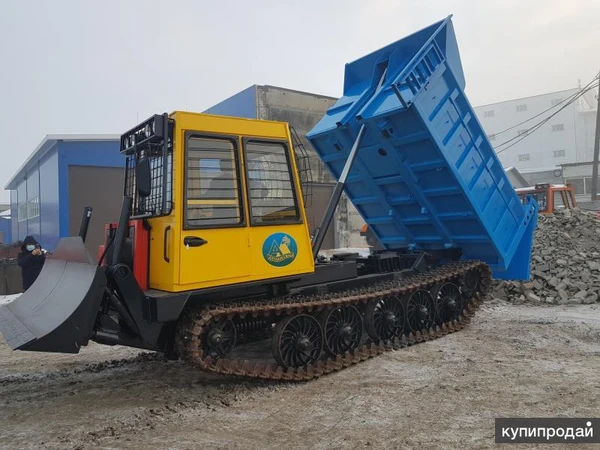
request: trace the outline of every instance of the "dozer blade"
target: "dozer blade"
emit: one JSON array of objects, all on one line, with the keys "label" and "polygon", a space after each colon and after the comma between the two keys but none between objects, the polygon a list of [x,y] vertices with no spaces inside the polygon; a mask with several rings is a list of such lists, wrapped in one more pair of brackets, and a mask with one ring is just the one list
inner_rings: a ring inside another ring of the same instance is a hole
[{"label": "dozer blade", "polygon": [[69,237],[61,239],[54,254],[47,259],[40,274],[34,283],[26,292],[8,303],[0,304],[0,332],[13,350],[71,353],[78,353],[81,345],[87,345],[103,295],[106,284],[104,272],[94,264],[80,237]]}]

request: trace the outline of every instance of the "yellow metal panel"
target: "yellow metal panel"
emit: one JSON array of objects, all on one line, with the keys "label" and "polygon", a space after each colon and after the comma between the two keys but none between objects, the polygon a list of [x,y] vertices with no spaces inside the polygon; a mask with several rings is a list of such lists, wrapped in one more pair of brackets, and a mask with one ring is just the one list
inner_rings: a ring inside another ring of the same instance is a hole
[{"label": "yellow metal panel", "polygon": [[288,128],[287,123],[252,119],[239,118],[177,111],[172,116],[176,122],[177,129],[182,130],[191,130],[209,133],[228,134],[236,136],[250,136],[288,139]]},{"label": "yellow metal panel", "polygon": [[[166,217],[154,218],[149,220],[150,228],[149,275],[149,288],[168,291],[173,291],[174,284],[178,281],[178,277],[175,276],[178,264],[173,243],[178,241],[177,237],[179,234],[179,224],[173,220],[173,215]],[[165,246],[165,236],[167,241]]]},{"label": "yellow metal panel", "polygon": [[298,225],[291,225],[252,227],[250,232],[252,275],[254,279],[261,279],[282,277],[314,272],[314,262],[311,249],[310,240],[305,224]]}]

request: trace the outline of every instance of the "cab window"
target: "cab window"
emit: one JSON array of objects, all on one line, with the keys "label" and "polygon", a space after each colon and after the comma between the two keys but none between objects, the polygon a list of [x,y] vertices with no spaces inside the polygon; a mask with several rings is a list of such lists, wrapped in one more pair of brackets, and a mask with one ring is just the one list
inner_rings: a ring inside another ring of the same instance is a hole
[{"label": "cab window", "polygon": [[545,211],[548,209],[547,196],[546,192],[544,191],[542,192],[536,192],[532,194],[532,195],[538,203],[539,211]]},{"label": "cab window", "polygon": [[239,164],[236,142],[226,138],[190,136],[186,144],[186,161],[185,220],[186,228],[200,228],[239,225],[243,223],[242,200],[240,185]]},{"label": "cab window", "polygon": [[278,142],[268,142],[252,140],[246,140],[244,144],[244,154],[246,166],[250,215],[252,225],[265,225],[295,223],[299,223],[301,219],[291,170],[289,150],[286,144]]}]

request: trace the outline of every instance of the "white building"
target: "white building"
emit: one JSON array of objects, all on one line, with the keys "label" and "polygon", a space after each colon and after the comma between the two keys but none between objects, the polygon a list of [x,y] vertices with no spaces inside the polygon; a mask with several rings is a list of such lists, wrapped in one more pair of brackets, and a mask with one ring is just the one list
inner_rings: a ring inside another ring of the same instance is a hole
[{"label": "white building", "polygon": [[563,182],[560,165],[585,162],[593,159],[596,107],[595,90],[589,91],[563,109],[539,128],[520,141],[521,136],[541,121],[568,104],[582,89],[576,88],[567,90],[479,106],[474,109],[490,141],[495,148],[501,162],[505,168],[513,166],[519,170],[530,183],[541,182],[549,182],[556,183]]}]

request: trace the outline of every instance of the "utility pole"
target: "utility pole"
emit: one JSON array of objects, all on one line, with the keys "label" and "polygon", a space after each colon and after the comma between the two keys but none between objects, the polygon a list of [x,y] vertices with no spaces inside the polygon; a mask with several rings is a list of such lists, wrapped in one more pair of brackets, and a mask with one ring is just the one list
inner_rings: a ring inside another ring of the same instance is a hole
[{"label": "utility pole", "polygon": [[595,201],[596,199],[598,187],[598,167],[600,148],[600,86],[599,91],[597,97],[597,104],[596,127],[595,131],[594,154],[593,162],[592,179],[592,188],[591,201]]}]

